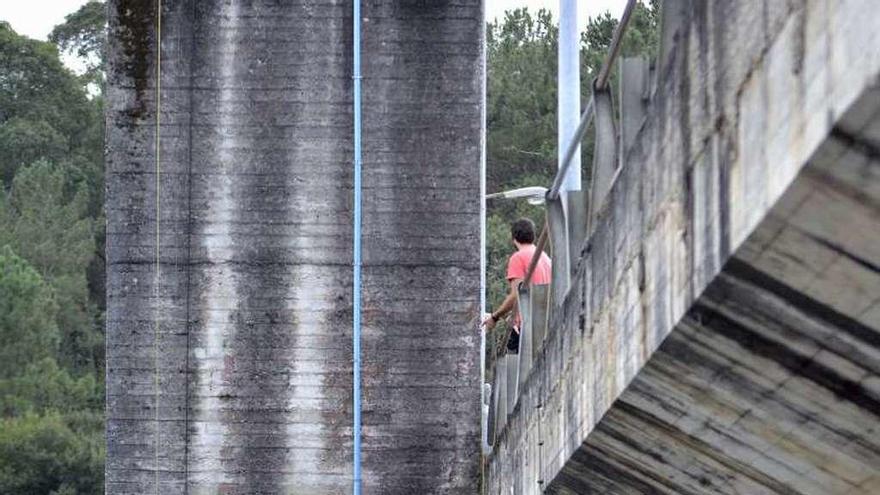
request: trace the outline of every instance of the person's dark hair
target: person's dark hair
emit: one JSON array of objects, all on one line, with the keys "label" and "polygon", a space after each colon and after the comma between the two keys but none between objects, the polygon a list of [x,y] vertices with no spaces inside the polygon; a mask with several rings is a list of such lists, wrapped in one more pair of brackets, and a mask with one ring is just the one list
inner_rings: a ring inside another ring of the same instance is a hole
[{"label": "person's dark hair", "polygon": [[529,244],[535,242],[535,224],[529,218],[521,218],[512,223],[511,228],[511,234],[514,240],[522,244]]}]

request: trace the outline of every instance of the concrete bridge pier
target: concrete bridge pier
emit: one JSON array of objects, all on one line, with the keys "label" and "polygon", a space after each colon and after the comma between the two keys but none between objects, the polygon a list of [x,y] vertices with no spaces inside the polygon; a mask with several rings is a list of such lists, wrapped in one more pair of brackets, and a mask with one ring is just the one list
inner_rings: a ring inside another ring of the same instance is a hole
[{"label": "concrete bridge pier", "polygon": [[[352,474],[351,262],[352,222],[352,2],[246,0],[111,0],[107,116],[107,493],[350,494]],[[479,474],[479,374],[478,359],[480,176],[484,28],[481,1],[429,2],[409,0],[363,2],[364,179],[363,446],[364,494],[473,493]]]}]

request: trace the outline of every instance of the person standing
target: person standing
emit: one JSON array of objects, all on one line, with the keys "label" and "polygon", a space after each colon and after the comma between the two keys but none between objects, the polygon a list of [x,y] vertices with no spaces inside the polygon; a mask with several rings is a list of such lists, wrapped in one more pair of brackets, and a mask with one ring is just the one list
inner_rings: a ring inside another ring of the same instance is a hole
[{"label": "person standing", "polygon": [[[493,329],[497,322],[509,314],[513,314],[512,325],[513,330],[510,335],[507,344],[508,351],[516,352],[518,348],[521,319],[517,306],[519,286],[525,278],[536,249],[535,243],[535,225],[529,218],[520,218],[511,224],[511,237],[516,250],[509,259],[507,267],[507,278],[510,290],[501,305],[483,320],[481,326],[489,330]],[[529,283],[537,285],[549,284],[551,279],[551,259],[545,252],[541,254]]]}]

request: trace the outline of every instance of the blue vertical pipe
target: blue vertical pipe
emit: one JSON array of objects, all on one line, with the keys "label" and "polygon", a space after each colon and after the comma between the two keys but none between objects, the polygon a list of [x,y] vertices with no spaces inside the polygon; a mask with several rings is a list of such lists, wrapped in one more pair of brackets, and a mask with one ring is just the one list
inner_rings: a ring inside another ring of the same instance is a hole
[{"label": "blue vertical pipe", "polygon": [[361,366],[360,353],[361,309],[361,172],[361,75],[360,60],[361,26],[360,0],[353,0],[353,87],[354,153],[353,256],[353,451],[353,495],[360,495],[361,489]]}]

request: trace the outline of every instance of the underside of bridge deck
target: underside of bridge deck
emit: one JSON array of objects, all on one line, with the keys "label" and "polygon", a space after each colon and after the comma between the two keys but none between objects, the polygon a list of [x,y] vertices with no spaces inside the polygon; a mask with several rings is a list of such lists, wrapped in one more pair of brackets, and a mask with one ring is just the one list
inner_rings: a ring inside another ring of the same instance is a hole
[{"label": "underside of bridge deck", "polygon": [[880,90],[868,90],[840,122],[758,228],[736,252],[596,426],[548,488],[549,493],[739,493],[880,494],[880,112]]}]

